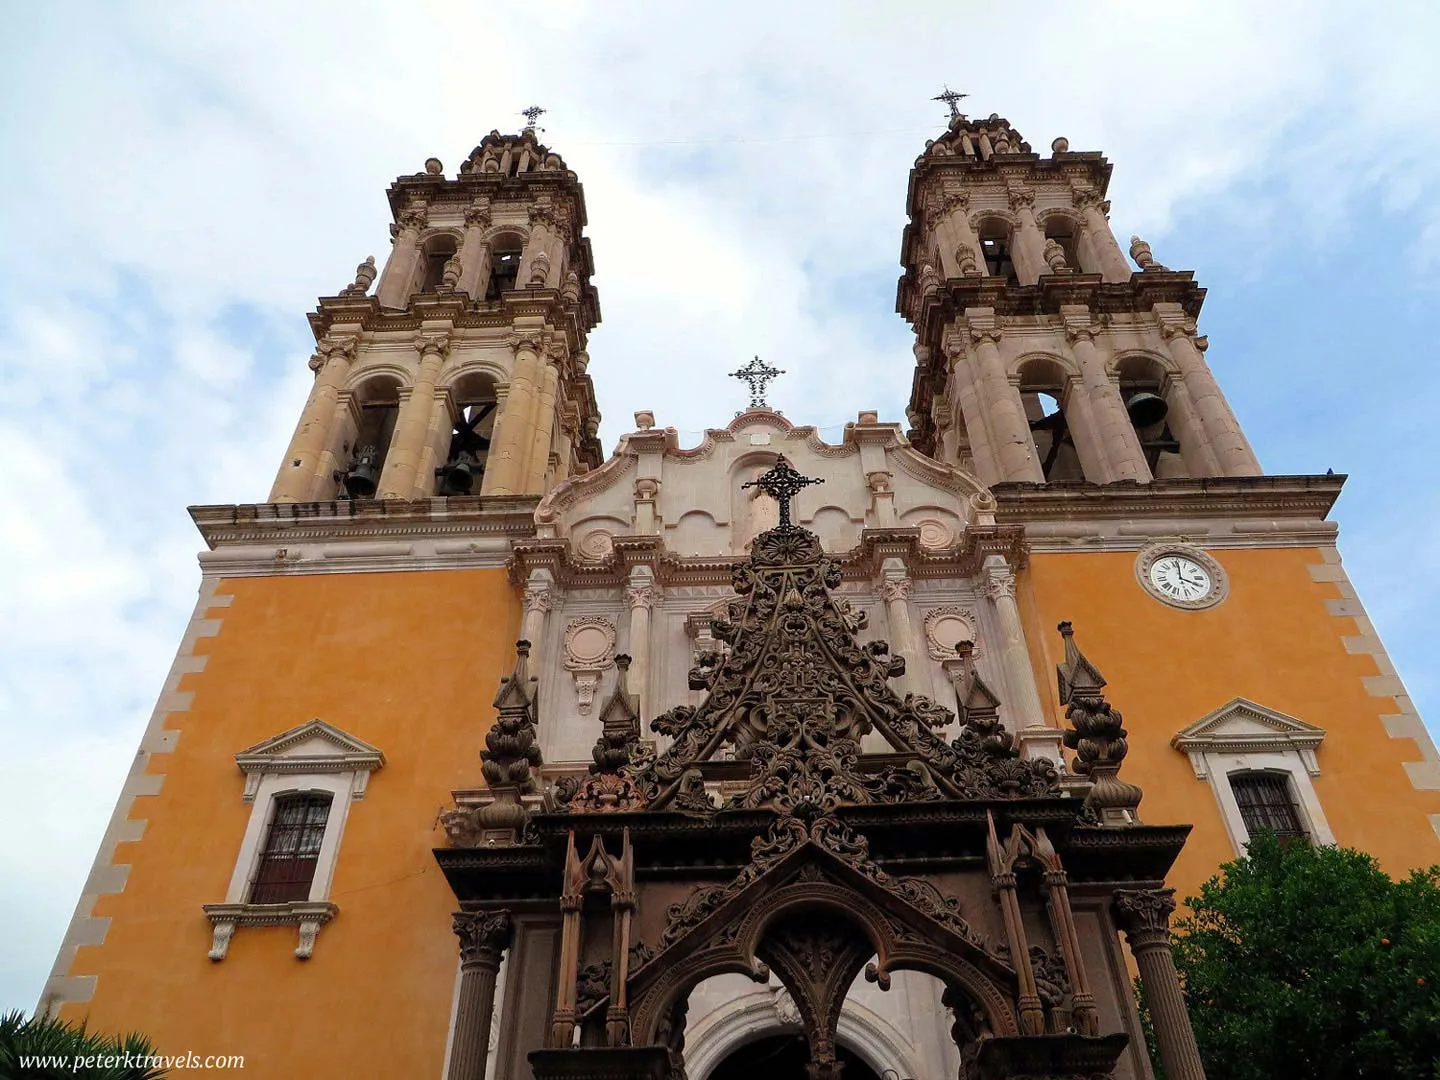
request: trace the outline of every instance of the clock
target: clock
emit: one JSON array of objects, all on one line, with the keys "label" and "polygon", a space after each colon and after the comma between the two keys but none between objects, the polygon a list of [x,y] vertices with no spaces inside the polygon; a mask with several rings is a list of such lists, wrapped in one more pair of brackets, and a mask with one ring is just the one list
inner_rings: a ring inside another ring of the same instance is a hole
[{"label": "clock", "polygon": [[1218,562],[1206,552],[1187,544],[1167,543],[1151,545],[1142,551],[1136,565],[1136,574],[1140,584],[1153,596],[1171,606],[1192,610],[1207,608],[1223,600],[1228,590],[1227,578]]}]

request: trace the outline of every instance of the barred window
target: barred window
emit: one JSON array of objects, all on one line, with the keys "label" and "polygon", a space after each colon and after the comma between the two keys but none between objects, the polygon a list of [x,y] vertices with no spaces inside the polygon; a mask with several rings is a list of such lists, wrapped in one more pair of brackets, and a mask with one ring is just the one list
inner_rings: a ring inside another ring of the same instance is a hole
[{"label": "barred window", "polygon": [[1308,837],[1292,794],[1288,778],[1284,773],[1252,771],[1229,774],[1229,781],[1247,833],[1253,837],[1258,831],[1268,829],[1284,840]]},{"label": "barred window", "polygon": [[252,887],[249,903],[268,904],[308,900],[316,871],[319,854],[331,805],[332,795],[326,791],[283,795],[276,798]]}]

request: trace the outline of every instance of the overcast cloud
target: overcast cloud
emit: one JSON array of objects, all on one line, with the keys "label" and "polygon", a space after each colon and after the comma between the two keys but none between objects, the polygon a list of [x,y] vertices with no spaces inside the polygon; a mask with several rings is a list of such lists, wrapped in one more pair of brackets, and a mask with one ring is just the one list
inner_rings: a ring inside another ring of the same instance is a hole
[{"label": "overcast cloud", "polygon": [[1057,135],[1111,157],[1114,231],[1144,235],[1167,266],[1194,269],[1207,289],[1208,355],[1268,472],[1351,472],[1338,514],[1346,563],[1423,712],[1435,713],[1440,690],[1420,651],[1440,597],[1440,496],[1436,492],[1432,307],[1440,268],[1440,77],[1433,62],[1440,12],[1433,4],[909,4],[654,4],[252,3],[10,5],[0,57],[0,463],[8,488],[0,519],[0,927],[0,1008],[33,1007],[190,609],[199,579],[186,505],[263,500],[310,382],[307,310],[348,282],[362,257],[387,255],[386,185],[436,155],[451,173],[486,131],[517,131],[522,106],[545,105],[544,137],[584,182],[604,320],[589,345],[608,448],[642,407],[695,440],[743,404],[742,388],[724,376],[755,354],[788,370],[771,397],[791,418],[833,430],[865,406],[902,421],[912,362],[908,329],[893,311],[906,176],[925,139],[943,130],[942,82],[971,93],[969,112],[1004,114],[1042,153]]}]

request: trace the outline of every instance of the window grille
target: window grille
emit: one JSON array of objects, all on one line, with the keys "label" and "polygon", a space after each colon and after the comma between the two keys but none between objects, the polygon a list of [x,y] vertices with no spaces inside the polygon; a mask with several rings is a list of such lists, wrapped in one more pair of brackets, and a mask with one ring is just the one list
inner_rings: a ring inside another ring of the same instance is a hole
[{"label": "window grille", "polygon": [[327,793],[304,793],[277,797],[251,892],[250,901],[256,905],[308,900],[333,796]]},{"label": "window grille", "polygon": [[1248,772],[1229,775],[1230,784],[1248,834],[1254,836],[1258,831],[1268,829],[1283,840],[1308,838],[1292,796],[1288,779],[1283,773]]}]

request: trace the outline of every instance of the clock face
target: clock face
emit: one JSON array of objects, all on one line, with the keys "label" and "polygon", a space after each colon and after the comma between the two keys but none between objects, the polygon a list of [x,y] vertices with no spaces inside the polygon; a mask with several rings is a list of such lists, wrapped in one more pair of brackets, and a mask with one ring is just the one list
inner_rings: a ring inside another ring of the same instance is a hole
[{"label": "clock face", "polygon": [[1149,572],[1150,583],[1160,594],[1175,600],[1189,603],[1201,600],[1210,593],[1213,583],[1209,571],[1197,561],[1181,555],[1169,554],[1156,559],[1151,565]]}]

